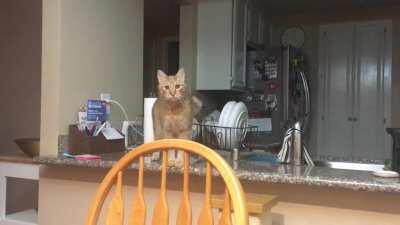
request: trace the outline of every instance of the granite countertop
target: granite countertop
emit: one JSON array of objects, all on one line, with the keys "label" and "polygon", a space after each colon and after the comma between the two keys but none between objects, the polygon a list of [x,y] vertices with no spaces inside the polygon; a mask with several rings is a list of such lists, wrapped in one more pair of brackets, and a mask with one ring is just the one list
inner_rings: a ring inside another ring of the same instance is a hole
[{"label": "granite countertop", "polygon": [[29,157],[26,155],[22,153],[12,153],[8,154],[0,154],[0,162],[5,162],[18,163],[29,164],[33,164],[37,162],[32,159],[34,158]]},{"label": "granite countertop", "polygon": [[[254,181],[285,184],[299,184],[311,186],[328,187],[343,188],[358,191],[370,191],[383,192],[400,193],[400,178],[379,178],[372,175],[371,172],[365,171],[348,170],[334,169],[326,167],[314,167],[287,165],[274,165],[266,163],[245,161],[231,161],[227,155],[222,156],[231,164],[240,180],[249,181]],[[91,161],[80,161],[73,159],[62,157],[39,157],[34,159],[34,162],[42,164],[62,166],[73,166],[93,168],[111,168],[115,163],[119,159],[124,155],[121,153],[114,153],[112,154],[103,154],[101,160]],[[204,162],[199,160],[197,161],[193,160],[190,169],[192,174],[201,176],[205,174],[205,169]],[[161,166],[159,162],[155,161],[145,165],[145,170],[156,172],[161,170]],[[182,170],[178,168],[170,168],[169,173],[181,174]],[[130,169],[136,169],[138,164],[134,163],[130,166]]]}]

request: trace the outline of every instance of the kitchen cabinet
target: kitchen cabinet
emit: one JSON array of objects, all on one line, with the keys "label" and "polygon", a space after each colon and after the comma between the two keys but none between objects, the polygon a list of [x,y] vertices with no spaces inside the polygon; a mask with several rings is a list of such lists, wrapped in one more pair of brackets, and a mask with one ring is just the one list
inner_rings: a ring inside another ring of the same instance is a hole
[{"label": "kitchen cabinet", "polygon": [[196,90],[241,90],[245,88],[246,84],[245,70],[246,52],[246,0],[203,0],[198,2],[197,21],[197,54],[196,77]]},{"label": "kitchen cabinet", "polygon": [[319,64],[320,77],[319,88],[319,140],[319,154],[340,157],[370,159],[385,159],[390,158],[389,136],[385,133],[385,127],[390,125],[390,99],[391,65],[391,23],[387,21],[338,24],[325,25],[320,27]]},{"label": "kitchen cabinet", "polygon": [[248,1],[247,5],[246,3],[247,17],[247,41],[255,44],[258,42],[259,24],[259,13],[255,5],[254,1]]},{"label": "kitchen cabinet", "polygon": [[265,18],[263,13],[259,13],[259,21],[258,32],[258,36],[257,43],[260,45],[265,45],[265,37],[266,27]]},{"label": "kitchen cabinet", "polygon": [[232,87],[240,89],[246,87],[246,39],[245,20],[246,14],[245,10],[246,0],[234,0],[234,16],[233,21],[234,19],[233,28],[233,47],[232,58],[233,62],[232,67],[232,72],[233,76],[232,83]]},{"label": "kitchen cabinet", "polygon": [[258,1],[252,0],[248,0],[246,6],[246,28],[247,42],[251,45],[257,45],[261,46],[264,45],[265,20],[263,12],[260,10],[259,3],[256,2]]}]

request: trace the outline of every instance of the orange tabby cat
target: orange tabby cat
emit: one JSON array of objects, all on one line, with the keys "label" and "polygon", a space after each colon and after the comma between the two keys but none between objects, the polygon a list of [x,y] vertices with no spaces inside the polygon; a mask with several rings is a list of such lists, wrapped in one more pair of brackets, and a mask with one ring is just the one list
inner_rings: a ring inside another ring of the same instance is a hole
[{"label": "orange tabby cat", "polygon": [[[192,124],[194,111],[197,112],[201,106],[199,100],[191,97],[189,90],[185,82],[185,73],[183,69],[180,69],[176,75],[167,76],[162,70],[157,70],[158,84],[158,94],[159,96],[153,107],[153,114],[154,136],[156,140],[168,138],[191,139],[192,135]],[[174,151],[170,151],[169,158],[170,163],[177,165],[181,164],[183,160],[182,154],[180,152],[177,156]]]}]

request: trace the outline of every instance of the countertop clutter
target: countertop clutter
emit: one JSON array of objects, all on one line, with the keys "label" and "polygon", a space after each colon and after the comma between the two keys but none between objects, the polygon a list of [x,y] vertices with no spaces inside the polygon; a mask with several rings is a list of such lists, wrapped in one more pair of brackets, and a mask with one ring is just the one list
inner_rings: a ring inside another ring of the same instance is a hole
[{"label": "countertop clutter", "polygon": [[[244,181],[255,181],[282,184],[299,184],[303,185],[324,187],[341,188],[357,191],[369,191],[395,193],[400,193],[400,178],[382,178],[374,177],[371,172],[365,171],[346,170],[323,167],[314,167],[287,165],[283,164],[275,165],[259,162],[255,163],[244,160],[235,161],[231,160],[229,155],[222,151],[221,154],[231,165],[239,178]],[[102,168],[107,169],[112,167],[124,154],[122,153],[111,153],[101,155],[101,160],[81,161],[64,157],[40,157],[34,158],[34,162],[42,164],[58,166],[71,166],[93,168]],[[191,174],[201,176],[205,175],[205,166],[203,160],[198,160],[191,163],[190,170]],[[145,165],[145,171],[157,172],[161,170],[161,163],[154,161]],[[176,168],[171,168],[168,173],[176,174],[180,174],[182,169]],[[138,164],[132,164],[129,169],[136,169]]]}]

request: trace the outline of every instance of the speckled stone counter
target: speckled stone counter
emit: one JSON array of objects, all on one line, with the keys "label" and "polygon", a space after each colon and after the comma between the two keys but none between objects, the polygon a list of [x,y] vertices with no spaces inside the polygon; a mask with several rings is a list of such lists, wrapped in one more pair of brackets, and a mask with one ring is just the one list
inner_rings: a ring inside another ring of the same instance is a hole
[{"label": "speckled stone counter", "polygon": [[[240,180],[255,181],[272,183],[291,184],[300,184],[312,186],[339,188],[349,189],[357,191],[368,191],[400,193],[400,178],[379,178],[374,176],[369,172],[365,171],[347,170],[334,169],[325,167],[313,167],[286,165],[274,165],[266,163],[258,163],[247,161],[238,161],[234,162],[225,155],[224,158],[231,164]],[[53,158],[39,157],[34,159],[34,162],[48,165],[63,166],[70,166],[94,168],[103,168],[107,169],[112,167],[117,160],[121,158],[124,154],[118,153],[113,154],[106,154],[102,155],[102,160],[88,161],[80,161],[63,157],[57,158]],[[193,159],[190,168],[192,174],[201,176],[205,174],[204,161]],[[160,171],[161,167],[159,162],[153,162],[145,165],[146,171],[151,171],[155,172]],[[180,174],[181,170],[177,168],[170,168],[169,173]],[[129,169],[137,169],[137,164],[133,163]]]},{"label": "speckled stone counter", "polygon": [[17,153],[13,154],[0,154],[0,162],[20,163],[26,164],[30,164],[37,163],[33,161],[33,158],[29,157],[22,153]]}]

